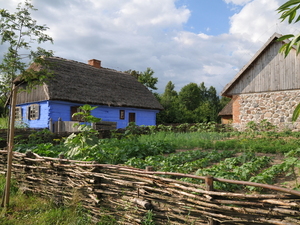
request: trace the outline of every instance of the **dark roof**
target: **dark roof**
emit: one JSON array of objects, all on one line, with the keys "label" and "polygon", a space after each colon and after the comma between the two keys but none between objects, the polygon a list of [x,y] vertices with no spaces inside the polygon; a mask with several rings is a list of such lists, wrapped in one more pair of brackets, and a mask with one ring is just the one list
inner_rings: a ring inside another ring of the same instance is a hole
[{"label": "dark roof", "polygon": [[225,116],[234,114],[232,112],[233,99],[231,99],[231,101],[225,105],[225,107],[220,111],[218,115],[221,116]]},{"label": "dark roof", "polygon": [[101,67],[99,69],[88,64],[56,57],[45,58],[50,64],[50,69],[53,73],[53,77],[48,81],[44,85],[45,94],[48,100],[57,100],[75,102],[86,104],[106,105],[110,106],[129,107],[163,110],[163,108],[153,94],[142,84],[138,82],[136,78],[129,74]]},{"label": "dark roof", "polygon": [[[264,51],[273,41],[278,39],[278,38],[282,37],[282,35],[277,33],[274,33],[268,40],[257,52],[251,59],[236,75],[223,89],[220,94],[222,95],[220,96],[228,96],[228,92],[239,80],[250,65],[261,55]],[[286,41],[282,41],[285,42],[286,44]]]}]

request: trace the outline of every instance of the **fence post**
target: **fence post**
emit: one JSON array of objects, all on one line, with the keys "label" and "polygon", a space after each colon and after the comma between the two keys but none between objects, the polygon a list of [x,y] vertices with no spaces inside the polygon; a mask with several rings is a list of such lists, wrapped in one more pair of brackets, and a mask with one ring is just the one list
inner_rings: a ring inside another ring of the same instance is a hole
[{"label": "fence post", "polygon": [[[211,175],[207,175],[205,178],[205,183],[206,191],[213,191],[214,187],[213,189],[213,181],[214,181],[212,176]],[[208,221],[208,225],[216,225],[219,223],[211,218],[209,218]]]},{"label": "fence post", "polygon": [[59,190],[57,195],[56,196],[56,203],[58,206],[62,206],[64,204],[63,202],[63,198],[64,182],[63,176],[64,174],[64,170],[62,166],[61,168],[61,164],[62,164],[66,163],[63,161],[65,158],[64,154],[60,153],[62,154],[59,154],[59,160],[58,164],[56,168],[57,168],[57,174],[59,177],[60,178],[58,184],[57,190]]},{"label": "fence post", "polygon": [[154,171],[154,170],[153,166],[146,166],[146,170],[147,172],[150,171]]},{"label": "fence post", "polygon": [[205,177],[206,192],[207,191],[213,191],[213,177],[209,175]]},{"label": "fence post", "polygon": [[62,122],[62,120],[59,116],[57,124],[57,131],[58,133],[62,132],[62,124],[61,126]]},{"label": "fence post", "polygon": [[51,117],[49,120],[49,131],[54,132],[53,125],[53,121]]}]

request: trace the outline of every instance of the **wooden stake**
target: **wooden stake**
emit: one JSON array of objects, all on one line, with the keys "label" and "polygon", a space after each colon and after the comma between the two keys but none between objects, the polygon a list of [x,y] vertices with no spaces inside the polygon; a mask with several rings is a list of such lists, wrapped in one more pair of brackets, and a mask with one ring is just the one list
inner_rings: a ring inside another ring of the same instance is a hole
[{"label": "wooden stake", "polygon": [[[214,178],[211,176],[209,175],[205,177],[206,192],[207,191],[213,191],[214,187],[213,189],[213,184]],[[208,225],[217,225],[218,223],[218,222],[211,218],[209,218],[208,221]]]},{"label": "wooden stake", "polygon": [[13,155],[14,135],[15,128],[15,114],[16,102],[17,92],[17,88],[14,84],[13,86],[12,91],[12,97],[10,115],[10,127],[9,134],[8,147],[7,162],[7,166],[6,181],[5,190],[4,205],[6,208],[9,204],[11,180],[12,161]]}]

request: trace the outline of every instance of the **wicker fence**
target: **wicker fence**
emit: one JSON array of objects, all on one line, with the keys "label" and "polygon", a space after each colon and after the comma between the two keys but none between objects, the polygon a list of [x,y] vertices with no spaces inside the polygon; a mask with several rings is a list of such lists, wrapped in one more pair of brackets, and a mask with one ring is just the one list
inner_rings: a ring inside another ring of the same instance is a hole
[{"label": "wicker fence", "polygon": [[[121,166],[74,161],[63,159],[41,157],[32,153],[23,154],[14,152],[13,161],[13,175],[19,183],[22,190],[37,193],[43,196],[52,197],[59,205],[79,198],[82,205],[90,211],[92,216],[95,221],[99,220],[103,215],[108,213],[116,217],[119,224],[141,224],[147,213],[151,210],[155,224],[285,224],[300,224],[300,192],[293,190],[262,184],[213,178],[214,177],[203,177],[184,174],[160,172],[137,169]],[[255,186],[265,188],[267,194],[253,194],[222,192],[213,190],[213,185],[215,181]],[[7,151],[0,150],[0,169],[4,175],[6,168]],[[198,185],[181,181],[174,178],[187,177],[203,180],[203,185]]]}]

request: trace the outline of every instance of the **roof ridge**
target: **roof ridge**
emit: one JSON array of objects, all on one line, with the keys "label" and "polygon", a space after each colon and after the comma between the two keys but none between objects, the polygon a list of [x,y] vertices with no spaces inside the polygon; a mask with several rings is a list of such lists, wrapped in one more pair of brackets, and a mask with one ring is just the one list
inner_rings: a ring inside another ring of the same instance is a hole
[{"label": "roof ridge", "polygon": [[67,62],[74,63],[88,67],[91,69],[102,69],[115,72],[127,74],[129,74],[122,71],[119,71],[114,69],[103,67],[102,66],[99,68],[94,67],[90,65],[87,63],[82,62],[74,60],[67,59],[62,57],[56,56],[50,56],[52,57],[48,57],[48,58],[56,60],[66,61]]}]

